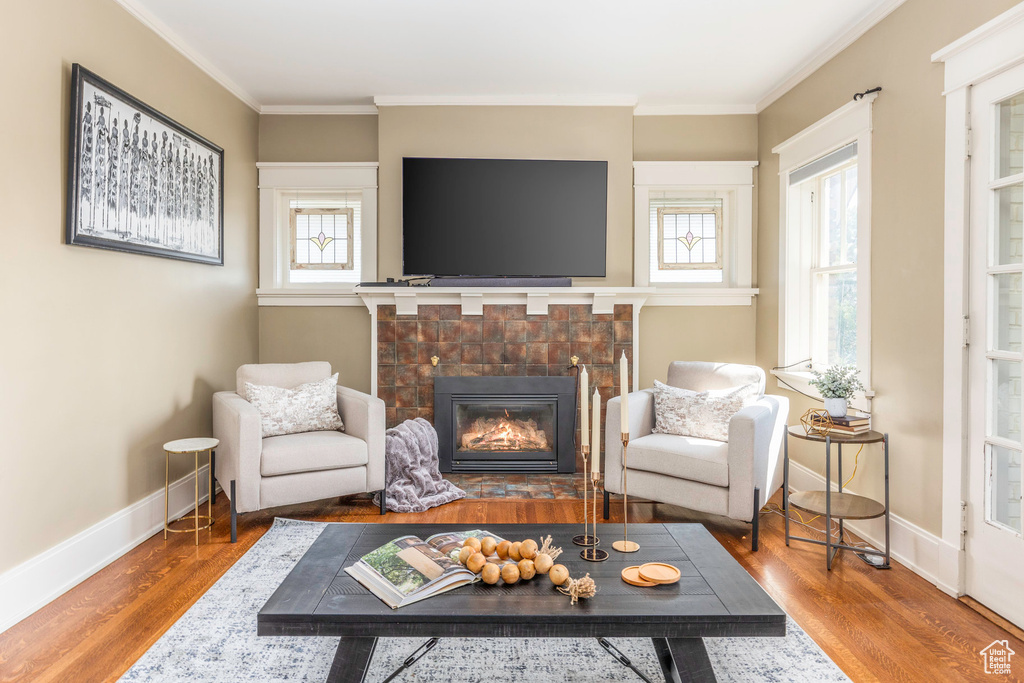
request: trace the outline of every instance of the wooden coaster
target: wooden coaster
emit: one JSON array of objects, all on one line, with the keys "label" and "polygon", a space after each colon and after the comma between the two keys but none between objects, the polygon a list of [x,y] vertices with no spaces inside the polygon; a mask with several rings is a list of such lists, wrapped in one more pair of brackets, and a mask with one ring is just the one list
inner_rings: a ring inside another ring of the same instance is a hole
[{"label": "wooden coaster", "polygon": [[669,584],[677,582],[681,578],[681,573],[679,569],[669,564],[661,563],[647,563],[638,568],[639,577],[643,580],[658,584]]},{"label": "wooden coaster", "polygon": [[641,579],[638,572],[640,566],[630,566],[622,570],[621,575],[623,581],[632,585],[643,587],[650,587],[658,584]]}]

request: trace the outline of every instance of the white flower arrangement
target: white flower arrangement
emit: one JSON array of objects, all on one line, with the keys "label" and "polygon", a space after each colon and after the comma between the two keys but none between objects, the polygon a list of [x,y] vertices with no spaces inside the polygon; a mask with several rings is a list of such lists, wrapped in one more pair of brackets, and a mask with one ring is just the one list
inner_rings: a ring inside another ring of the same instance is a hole
[{"label": "white flower arrangement", "polygon": [[824,373],[812,370],[813,379],[808,383],[817,389],[823,398],[851,399],[857,391],[863,391],[864,387],[858,377],[859,371],[853,366],[840,364],[828,367]]}]

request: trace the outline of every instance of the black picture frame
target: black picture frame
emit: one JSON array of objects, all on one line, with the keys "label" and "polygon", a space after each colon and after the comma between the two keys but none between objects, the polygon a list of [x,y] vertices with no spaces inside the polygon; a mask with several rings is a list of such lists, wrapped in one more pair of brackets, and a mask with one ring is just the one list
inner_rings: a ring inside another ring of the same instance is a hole
[{"label": "black picture frame", "polygon": [[223,215],[224,153],[223,149],[75,62],[72,66],[65,234],[65,244],[100,248],[216,265],[224,265]]}]

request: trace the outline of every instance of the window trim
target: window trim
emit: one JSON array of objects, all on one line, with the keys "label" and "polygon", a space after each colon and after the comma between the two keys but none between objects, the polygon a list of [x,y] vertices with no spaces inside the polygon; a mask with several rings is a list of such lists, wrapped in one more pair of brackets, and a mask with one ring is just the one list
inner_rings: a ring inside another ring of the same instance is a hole
[{"label": "window trim", "polygon": [[806,261],[806,254],[802,254],[801,226],[798,213],[789,211],[791,190],[789,179],[791,173],[821,157],[852,143],[857,142],[858,196],[857,276],[858,306],[857,316],[858,352],[857,366],[866,389],[865,394],[851,402],[856,407],[869,411],[873,395],[871,367],[871,236],[872,105],[878,93],[872,93],[857,101],[848,103],[772,149],[779,158],[780,205],[779,327],[778,370],[773,370],[780,388],[798,390],[816,397],[821,395],[810,384],[810,364],[801,362],[811,356],[813,340],[802,332],[808,321],[800,315],[808,304],[807,297],[814,290],[810,282],[803,284],[802,263]]},{"label": "window trim", "polygon": [[[744,305],[751,305],[752,270],[753,256],[753,204],[754,170],[758,166],[758,161],[636,161],[634,167],[634,287],[653,287],[666,292],[687,289],[697,291],[714,289],[725,292],[744,292]],[[690,192],[721,192],[731,194],[724,202],[721,246],[723,266],[723,282],[713,283],[650,282],[651,240],[650,193],[659,190]]]},{"label": "window trim", "polygon": [[[257,291],[261,306],[272,297],[277,303],[283,298],[303,299],[313,293],[318,295],[339,294],[352,299],[345,304],[361,306],[361,301],[354,291],[355,283],[291,283],[287,278],[291,257],[291,224],[287,195],[297,192],[322,193],[360,191],[361,195],[360,239],[362,268],[360,278],[364,281],[376,281],[377,265],[377,194],[378,162],[336,162],[316,163],[294,162],[257,162],[260,201],[259,220],[259,285]],[[349,243],[354,250],[354,239]]]}]

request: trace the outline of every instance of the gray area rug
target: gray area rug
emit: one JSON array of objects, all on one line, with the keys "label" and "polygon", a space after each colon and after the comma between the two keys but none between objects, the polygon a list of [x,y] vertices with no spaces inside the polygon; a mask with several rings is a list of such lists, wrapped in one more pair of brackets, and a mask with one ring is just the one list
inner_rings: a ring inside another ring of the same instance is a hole
[{"label": "gray area rug", "polygon": [[[324,681],[334,656],[338,638],[260,637],[256,636],[256,613],[324,528],[326,524],[278,519],[267,533],[141,657],[120,680],[128,682],[156,681],[231,682]],[[445,639],[397,680],[426,683],[491,681],[495,679],[552,682],[640,681],[637,676],[607,655],[593,639],[562,639],[538,640],[512,639]],[[791,618],[785,638],[704,639],[719,682],[822,683],[849,680]],[[374,656],[368,681],[378,683],[388,676],[424,639],[380,639]],[[663,679],[650,639],[616,638],[610,640],[655,682]]]}]

